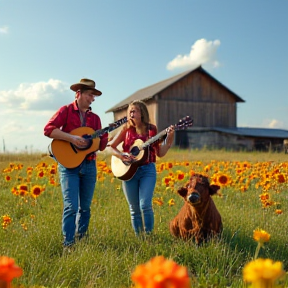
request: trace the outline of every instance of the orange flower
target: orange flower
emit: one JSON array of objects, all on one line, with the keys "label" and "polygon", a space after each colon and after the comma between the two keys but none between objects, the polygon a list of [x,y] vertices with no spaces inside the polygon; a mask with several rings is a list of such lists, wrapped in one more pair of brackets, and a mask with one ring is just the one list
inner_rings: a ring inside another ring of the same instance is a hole
[{"label": "orange flower", "polygon": [[19,193],[16,187],[12,187],[11,190],[12,194],[16,195],[20,194]]},{"label": "orange flower", "polygon": [[136,284],[135,288],[181,288],[191,288],[191,282],[188,273],[187,268],[179,265],[173,261],[165,259],[163,256],[156,256],[144,264],[138,265],[132,274],[131,279]]},{"label": "orange flower", "polygon": [[275,213],[278,215],[282,214],[282,210],[281,209],[277,209],[276,208]]},{"label": "orange flower", "polygon": [[3,216],[2,217],[2,228],[4,229],[8,228],[6,227],[12,223],[12,220],[10,216],[9,215],[5,215]]},{"label": "orange flower", "polygon": [[7,182],[11,181],[11,177],[8,175],[5,176],[5,181]]},{"label": "orange flower", "polygon": [[23,270],[19,267],[15,265],[14,259],[10,258],[6,256],[0,256],[0,280],[10,283],[15,277],[19,277],[23,274]]},{"label": "orange flower", "polygon": [[158,205],[161,206],[164,204],[163,199],[161,198],[154,198],[153,201],[153,203]]}]

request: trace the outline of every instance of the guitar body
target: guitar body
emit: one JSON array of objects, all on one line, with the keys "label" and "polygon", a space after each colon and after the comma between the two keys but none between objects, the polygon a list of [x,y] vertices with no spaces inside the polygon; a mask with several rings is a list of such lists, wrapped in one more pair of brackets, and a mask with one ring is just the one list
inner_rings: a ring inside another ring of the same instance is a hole
[{"label": "guitar body", "polygon": [[[58,162],[67,168],[74,168],[80,165],[89,153],[97,151],[99,148],[100,142],[100,138],[96,138],[92,139],[89,139],[90,143],[87,148],[79,149],[73,145],[69,142],[63,140],[53,139],[51,146],[52,153]],[[71,131],[70,134],[77,135],[82,137],[86,135],[90,135],[95,132],[92,128],[88,127],[80,127]]]},{"label": "guitar body", "polygon": [[[111,169],[115,177],[119,178],[118,179],[126,181],[131,179],[137,171],[138,167],[146,161],[148,156],[148,149],[140,150],[136,149],[139,147],[143,144],[143,140],[137,139],[131,147],[129,153],[134,155],[136,159],[135,158],[135,162],[128,164],[123,163],[122,160],[117,157],[113,155],[111,158]],[[122,141],[117,147],[117,148],[120,152],[122,149]]]}]

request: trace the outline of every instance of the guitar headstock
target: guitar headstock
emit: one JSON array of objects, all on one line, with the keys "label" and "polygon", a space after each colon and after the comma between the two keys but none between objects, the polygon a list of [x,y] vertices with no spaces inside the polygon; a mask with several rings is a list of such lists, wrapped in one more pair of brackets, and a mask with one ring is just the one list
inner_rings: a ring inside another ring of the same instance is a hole
[{"label": "guitar headstock", "polygon": [[193,119],[190,118],[190,116],[185,116],[187,117],[184,117],[178,121],[178,123],[174,125],[174,129],[177,130],[185,129],[189,127],[192,127],[193,125]]}]

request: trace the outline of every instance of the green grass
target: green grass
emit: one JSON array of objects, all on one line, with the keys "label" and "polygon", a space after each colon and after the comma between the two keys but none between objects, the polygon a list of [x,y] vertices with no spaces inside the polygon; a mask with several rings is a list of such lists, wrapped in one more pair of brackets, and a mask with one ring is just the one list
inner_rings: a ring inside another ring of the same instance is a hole
[{"label": "green grass", "polygon": [[[127,204],[120,187],[122,182],[116,179],[111,183],[112,176],[106,175],[104,181],[98,181],[92,206],[92,214],[89,232],[89,238],[79,242],[72,253],[63,254],[61,230],[62,202],[60,187],[49,186],[46,178],[40,179],[32,178],[33,184],[47,185],[44,193],[39,196],[35,205],[29,198],[26,203],[23,198],[13,195],[9,190],[18,183],[13,173],[11,182],[5,182],[4,174],[1,175],[0,182],[1,188],[0,217],[7,214],[14,220],[6,229],[0,229],[0,255],[14,258],[17,265],[23,268],[24,274],[13,281],[14,286],[30,287],[80,287],[127,288],[132,286],[131,275],[136,266],[146,262],[156,255],[161,255],[187,267],[192,281],[192,287],[244,287],[242,279],[242,270],[245,264],[253,259],[257,244],[253,239],[253,230],[260,228],[271,234],[271,239],[259,253],[259,257],[283,262],[285,271],[288,271],[287,218],[288,208],[287,183],[283,184],[285,188],[281,192],[273,195],[281,205],[283,214],[276,216],[274,208],[262,209],[259,199],[260,190],[253,187],[243,193],[231,187],[221,189],[223,197],[212,197],[223,219],[224,232],[221,238],[198,246],[191,241],[186,242],[173,238],[169,233],[169,221],[176,215],[183,203],[175,191],[183,182],[175,183],[174,191],[163,186],[160,181],[169,171],[164,171],[158,175],[157,186],[155,190],[155,197],[163,197],[164,206],[154,205],[155,219],[155,227],[153,235],[140,239],[136,238],[131,227],[130,218]],[[204,165],[212,160],[218,161],[245,161],[258,162],[275,161],[275,163],[288,162],[288,155],[281,153],[254,153],[221,151],[186,151],[173,149],[158,162],[173,161],[191,161],[191,167],[175,166],[172,171],[204,168],[196,166],[195,162],[201,161]],[[0,167],[1,171],[11,163],[23,163],[24,167],[19,173],[25,174],[26,168],[43,160],[40,155],[2,155],[0,157]],[[109,156],[104,153],[99,155],[99,160],[110,161]],[[171,197],[175,199],[176,205],[169,207],[167,203]],[[26,232],[21,226],[22,222],[28,226]],[[29,215],[35,215],[34,220]]]}]

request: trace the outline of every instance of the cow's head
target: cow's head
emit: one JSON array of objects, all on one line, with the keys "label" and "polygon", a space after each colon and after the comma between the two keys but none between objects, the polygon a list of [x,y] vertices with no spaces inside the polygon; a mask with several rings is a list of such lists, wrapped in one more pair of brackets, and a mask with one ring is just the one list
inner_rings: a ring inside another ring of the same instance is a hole
[{"label": "cow's head", "polygon": [[217,193],[217,192],[220,188],[220,186],[216,185],[210,185],[209,182],[208,177],[205,176],[201,174],[194,174],[190,179],[186,186],[182,187],[177,191],[180,196],[183,197],[185,201],[186,201],[193,206],[201,206],[206,204],[210,197],[211,196]]}]

